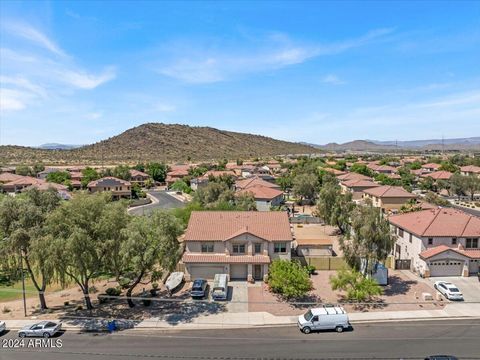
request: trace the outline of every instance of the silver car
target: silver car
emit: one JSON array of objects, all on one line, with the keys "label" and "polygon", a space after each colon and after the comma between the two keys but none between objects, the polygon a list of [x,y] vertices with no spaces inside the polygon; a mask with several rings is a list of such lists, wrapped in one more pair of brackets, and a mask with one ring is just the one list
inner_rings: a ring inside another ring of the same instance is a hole
[{"label": "silver car", "polygon": [[2,334],[5,330],[6,332],[6,323],[4,321],[0,321],[0,334]]},{"label": "silver car", "polygon": [[49,321],[42,321],[32,325],[28,325],[24,327],[20,330],[18,334],[20,338],[29,337],[41,337],[48,338],[54,335],[61,330],[61,323],[57,323]]}]

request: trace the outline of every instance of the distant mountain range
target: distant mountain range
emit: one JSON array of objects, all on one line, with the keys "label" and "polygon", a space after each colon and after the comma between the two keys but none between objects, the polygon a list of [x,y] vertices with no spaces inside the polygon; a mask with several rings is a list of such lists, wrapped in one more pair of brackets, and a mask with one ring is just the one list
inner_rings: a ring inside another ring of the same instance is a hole
[{"label": "distant mountain range", "polygon": [[308,143],[302,143],[322,150],[329,151],[378,151],[413,150],[419,151],[424,150],[480,150],[480,137],[472,137],[470,138],[434,139],[424,140],[398,141],[361,140],[357,140],[340,144],[336,143],[329,143],[324,145],[320,145]]},{"label": "distant mountain range", "polygon": [[298,143],[283,141],[259,135],[226,131],[208,127],[194,127],[176,124],[148,123],[128,130],[118,135],[94,144],[81,146],[56,144],[46,144],[38,148],[8,145],[0,147],[0,164],[11,164],[43,162],[47,164],[67,163],[72,164],[103,164],[132,163],[154,161],[183,162],[188,161],[217,160],[226,158],[230,160],[291,154],[309,154],[319,152],[315,148]]},{"label": "distant mountain range", "polygon": [[83,146],[81,145],[64,144],[54,143],[47,143],[39,146],[37,147],[41,149],[52,150],[67,150],[77,148]]}]

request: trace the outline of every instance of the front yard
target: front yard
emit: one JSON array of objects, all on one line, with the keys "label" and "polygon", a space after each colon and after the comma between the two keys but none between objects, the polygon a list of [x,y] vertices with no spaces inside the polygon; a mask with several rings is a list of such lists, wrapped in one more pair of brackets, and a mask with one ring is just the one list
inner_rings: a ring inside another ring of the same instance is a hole
[{"label": "front yard", "polygon": [[[325,304],[330,303],[335,304],[344,301],[342,291],[333,291],[330,285],[329,280],[330,276],[336,274],[336,271],[318,271],[316,275],[312,275],[313,289],[306,298],[298,301],[287,302],[275,294],[270,292],[267,285],[263,283],[248,287],[249,312],[265,311],[277,315],[295,315],[303,313],[307,308],[315,306],[315,304],[320,302]],[[422,293],[427,292],[433,295],[435,294],[433,287],[422,281],[413,280],[401,272],[393,270],[389,270],[389,285],[383,287],[384,294],[376,298],[372,304],[364,305],[357,305],[345,304],[344,306],[348,312],[369,311],[379,311],[386,310],[390,311],[432,309],[441,309],[444,304],[432,301],[428,302],[424,302],[422,298]]]}]

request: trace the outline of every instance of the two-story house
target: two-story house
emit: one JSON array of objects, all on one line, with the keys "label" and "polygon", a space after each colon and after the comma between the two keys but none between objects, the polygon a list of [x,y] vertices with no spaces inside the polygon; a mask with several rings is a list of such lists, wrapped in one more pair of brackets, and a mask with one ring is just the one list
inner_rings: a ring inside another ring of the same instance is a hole
[{"label": "two-story house", "polygon": [[408,263],[411,270],[425,277],[436,276],[466,276],[479,273],[480,255],[479,239],[480,235],[480,218],[457,209],[449,208],[437,208],[435,209],[418,211],[404,214],[390,216],[388,220],[396,236],[396,243],[394,249],[394,256],[396,260],[404,260]]},{"label": "two-story house", "polygon": [[133,184],[137,184],[142,187],[146,186],[145,185],[145,182],[152,178],[146,173],[135,169],[130,169],[129,171],[131,178],[130,177],[130,182]]},{"label": "two-story house", "polygon": [[283,212],[227,211],[194,211],[191,215],[184,238],[185,250],[181,260],[185,265],[186,280],[191,280],[199,278],[213,279],[216,273],[227,273],[231,279],[248,280],[248,281],[263,280],[268,273],[268,267],[273,259],[291,259],[292,234],[287,213]]},{"label": "two-story house", "polygon": [[131,198],[131,183],[127,181],[113,177],[103,177],[103,178],[89,182],[87,186],[88,190],[92,193],[99,192],[111,192],[114,199],[123,198]]},{"label": "two-story house", "polygon": [[381,208],[383,212],[395,211],[399,211],[402,206],[411,200],[416,198],[415,195],[405,190],[399,186],[392,186],[386,185],[382,186],[370,188],[363,191],[363,199],[371,201],[373,206]]}]

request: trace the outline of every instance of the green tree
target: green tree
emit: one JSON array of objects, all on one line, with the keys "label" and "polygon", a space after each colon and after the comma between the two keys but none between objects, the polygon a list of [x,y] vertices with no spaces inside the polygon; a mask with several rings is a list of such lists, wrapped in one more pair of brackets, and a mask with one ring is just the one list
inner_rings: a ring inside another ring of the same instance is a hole
[{"label": "green tree", "polygon": [[283,296],[288,299],[301,297],[306,295],[312,288],[312,284],[309,275],[308,270],[297,261],[293,261],[277,259],[273,260],[269,268],[268,280],[268,284],[271,290],[275,293],[281,294]]},{"label": "green tree", "polygon": [[347,300],[360,302],[369,300],[374,296],[378,296],[382,294],[383,290],[375,280],[364,276],[358,272],[359,271],[342,269],[334,276],[330,277],[330,283],[333,290],[339,290],[346,291],[346,296]]},{"label": "green tree", "polygon": [[123,268],[128,270],[129,276],[132,278],[127,291],[127,298],[130,308],[135,306],[131,298],[132,293],[134,289],[148,274],[153,272],[158,264],[163,269],[167,271],[172,271],[175,267],[179,258],[179,246],[178,237],[182,232],[182,228],[177,220],[173,215],[162,212],[154,212],[151,216],[141,217],[134,217],[127,227],[124,231],[126,239],[121,245],[120,251],[123,261]]},{"label": "green tree", "polygon": [[126,165],[119,165],[114,168],[112,172],[112,176],[121,179],[128,181],[131,179],[130,168]]},{"label": "green tree", "polygon": [[45,167],[43,163],[35,163],[33,166],[32,171],[35,176],[39,173],[45,170]]},{"label": "green tree", "polygon": [[447,207],[451,206],[450,202],[435,193],[431,191],[430,191],[425,195],[424,200],[428,203],[433,204],[438,206]]},{"label": "green tree", "polygon": [[189,194],[192,190],[187,183],[183,180],[176,180],[170,187],[170,189],[176,191],[185,193]]},{"label": "green tree", "polygon": [[304,199],[313,200],[316,194],[318,185],[318,178],[315,174],[309,173],[305,173],[296,176],[293,180],[293,192],[303,200]]},{"label": "green tree", "polygon": [[121,239],[116,238],[118,231],[126,226],[128,222],[117,223],[110,214],[118,205],[111,202],[111,196],[107,193],[101,194],[80,194],[56,209],[47,217],[49,232],[54,240],[57,272],[61,282],[64,283],[69,279],[73,280],[80,288],[84,296],[87,309],[93,309],[90,297],[90,286],[91,280],[97,277],[107,268],[108,260],[111,255],[112,244]]},{"label": "green tree", "polygon": [[65,171],[58,171],[47,174],[46,181],[51,182],[59,184],[66,184],[71,178],[71,176],[69,172]]},{"label": "green tree", "polygon": [[282,191],[286,192],[287,190],[292,188],[293,184],[292,178],[290,174],[286,173],[283,174],[274,180],[278,186],[279,185]]},{"label": "green tree", "polygon": [[449,161],[443,161],[442,163],[441,161],[441,165],[439,169],[439,170],[444,171],[448,171],[453,173],[458,171],[459,170],[458,166],[457,166]]},{"label": "green tree", "polygon": [[14,197],[6,197],[0,203],[0,232],[6,239],[4,250],[12,256],[20,255],[23,259],[33,284],[38,292],[41,310],[45,310],[47,306],[44,293],[48,284],[50,284],[54,274],[54,262],[58,260],[53,257],[53,243],[51,238],[46,230],[46,222],[47,214],[57,207],[60,203],[60,199],[57,192],[53,190],[41,191],[33,188],[20,196]]},{"label": "green tree", "polygon": [[364,275],[372,274],[373,268],[378,262],[384,262],[393,249],[395,239],[390,229],[390,225],[383,215],[380,209],[369,205],[356,207],[353,211],[351,217],[352,235],[351,239],[340,238],[340,245],[346,260],[350,267],[357,269],[363,268]]},{"label": "green tree", "polygon": [[18,175],[24,176],[28,176],[32,175],[30,167],[25,165],[17,165],[15,169],[15,173]]},{"label": "green tree", "polygon": [[200,188],[195,192],[194,196],[194,200],[198,203],[203,207],[213,207],[219,202],[234,202],[235,198],[234,193],[225,183],[215,182],[209,182],[207,185]]},{"label": "green tree", "polygon": [[373,177],[374,175],[373,171],[364,164],[358,163],[354,163],[350,168],[350,172],[353,172],[361,174],[366,176]]},{"label": "green tree", "polygon": [[151,176],[154,181],[159,182],[164,182],[166,178],[168,170],[168,166],[162,163],[148,163],[146,167],[146,173]]},{"label": "green tree", "polygon": [[254,198],[251,194],[245,193],[241,193],[243,194],[237,194],[235,197],[235,206],[236,210],[243,211],[252,211],[257,210],[256,205],[256,203]]},{"label": "green tree", "polygon": [[381,185],[385,185],[400,186],[401,184],[401,180],[388,177],[386,174],[381,173],[376,175],[375,176],[375,181],[381,184]]},{"label": "green tree", "polygon": [[82,174],[83,176],[81,181],[83,189],[84,188],[86,188],[89,182],[99,179],[100,177],[99,173],[94,169],[90,167],[88,167],[82,170]]},{"label": "green tree", "polygon": [[480,178],[475,176],[467,175],[468,176],[457,174],[453,174],[449,181],[451,191],[457,195],[462,196],[469,195],[472,201],[476,192],[480,191]]},{"label": "green tree", "polygon": [[324,184],[319,193],[319,198],[317,202],[317,215],[323,219],[326,224],[338,227],[342,234],[348,236],[350,232],[350,216],[355,206],[352,200],[352,194],[350,193],[342,194],[340,186],[335,183],[332,182]]}]

